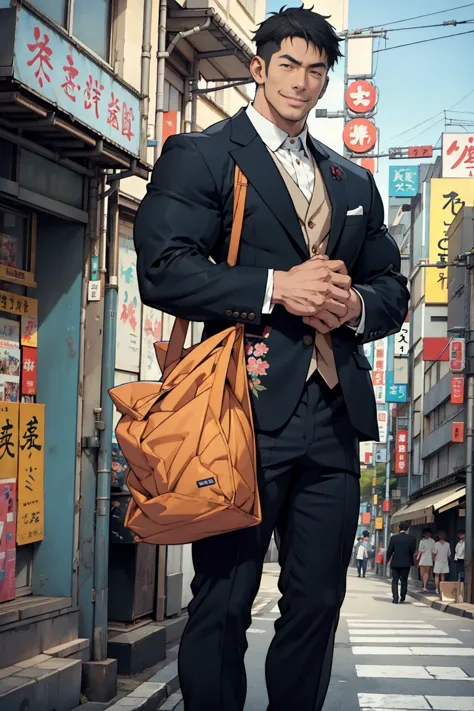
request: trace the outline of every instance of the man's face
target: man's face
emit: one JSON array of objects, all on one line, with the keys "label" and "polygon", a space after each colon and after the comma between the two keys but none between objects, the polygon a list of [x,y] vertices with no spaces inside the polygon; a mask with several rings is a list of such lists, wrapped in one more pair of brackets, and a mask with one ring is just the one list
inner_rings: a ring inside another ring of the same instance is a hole
[{"label": "man's face", "polygon": [[303,38],[286,38],[282,43],[279,51],[273,54],[267,67],[261,58],[255,58],[252,72],[257,83],[264,90],[266,100],[281,117],[288,121],[298,122],[305,118],[325,92],[328,81],[328,60],[325,52],[321,53],[313,44],[307,44]]},{"label": "man's face", "polygon": [[424,536],[428,539],[431,538],[431,533],[429,532],[425,532]]},{"label": "man's face", "polygon": [[465,533],[460,533],[459,536],[460,540],[463,541],[465,540]]}]

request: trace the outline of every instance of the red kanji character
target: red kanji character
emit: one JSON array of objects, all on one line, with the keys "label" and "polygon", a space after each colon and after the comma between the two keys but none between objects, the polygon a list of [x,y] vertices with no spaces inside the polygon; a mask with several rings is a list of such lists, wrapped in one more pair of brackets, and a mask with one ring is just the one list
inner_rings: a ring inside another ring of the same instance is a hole
[{"label": "red kanji character", "polygon": [[95,104],[95,110],[96,118],[99,119],[99,103],[104,86],[98,83],[98,79],[94,80],[90,74],[89,79],[86,83],[86,87],[85,94],[86,98],[84,102],[85,109],[90,109]]},{"label": "red kanji character", "polygon": [[111,98],[111,102],[108,104],[109,116],[106,123],[110,124],[115,130],[120,130],[118,116],[120,112],[119,99],[115,97],[112,91]]},{"label": "red kanji character", "polygon": [[41,88],[43,87],[43,75],[47,82],[50,82],[50,77],[43,66],[46,65],[52,72],[53,68],[49,58],[52,56],[52,49],[48,47],[49,41],[49,36],[46,34],[43,35],[43,40],[40,41],[41,33],[39,27],[35,27],[34,32],[35,44],[27,44],[28,48],[32,53],[38,50],[36,55],[32,59],[27,62],[27,66],[32,66],[38,59],[39,65],[35,75]]},{"label": "red kanji character", "polygon": [[132,131],[132,123],[135,117],[133,111],[132,107],[128,107],[124,101],[123,104],[122,129],[122,135],[126,136],[130,140],[135,135]]},{"label": "red kanji character", "polygon": [[68,64],[63,67],[63,69],[66,75],[66,82],[61,85],[64,90],[66,95],[74,102],[76,102],[76,97],[72,94],[76,89],[80,91],[80,86],[74,82],[80,71],[74,67],[74,63],[73,59],[71,55],[67,55],[67,60]]},{"label": "red kanji character", "polygon": [[[451,169],[455,169],[464,161],[467,167],[474,168],[474,147],[473,143],[474,139],[472,136],[468,138],[469,147],[467,144],[458,159],[451,167]],[[448,150],[448,154],[450,153],[451,149],[456,142],[456,140]]]}]

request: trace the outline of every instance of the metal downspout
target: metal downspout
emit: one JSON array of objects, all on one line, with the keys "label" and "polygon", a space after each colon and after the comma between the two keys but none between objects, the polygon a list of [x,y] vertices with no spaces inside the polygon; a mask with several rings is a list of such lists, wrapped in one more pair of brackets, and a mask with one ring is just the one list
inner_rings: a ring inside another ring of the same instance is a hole
[{"label": "metal downspout", "polygon": [[144,8],[143,29],[142,42],[141,65],[141,75],[140,92],[142,96],[141,136],[140,147],[140,157],[145,163],[147,158],[148,123],[149,119],[150,72],[151,56],[151,30],[152,16],[153,0],[144,0]]},{"label": "metal downspout", "polygon": [[107,657],[108,590],[109,531],[113,422],[113,404],[108,391],[114,386],[118,288],[118,259],[119,247],[118,228],[119,224],[118,205],[118,181],[115,192],[108,199],[108,212],[107,235],[109,247],[108,252],[109,263],[105,287],[101,391],[102,426],[99,430],[100,441],[98,458],[97,479],[96,512],[94,563],[94,585],[95,593],[93,655],[94,661],[104,661]]}]

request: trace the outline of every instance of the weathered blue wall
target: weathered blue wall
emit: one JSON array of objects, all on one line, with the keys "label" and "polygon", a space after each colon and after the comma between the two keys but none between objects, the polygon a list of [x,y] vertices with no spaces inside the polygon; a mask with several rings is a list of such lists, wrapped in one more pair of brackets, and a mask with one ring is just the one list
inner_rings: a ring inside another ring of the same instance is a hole
[{"label": "weathered blue wall", "polygon": [[28,293],[38,299],[38,368],[37,401],[46,405],[45,488],[45,540],[35,547],[33,570],[33,594],[70,597],[72,589],[72,574],[75,494],[75,460],[79,349],[80,307],[84,236],[84,226],[45,215],[39,215],[38,221],[37,260],[36,277],[38,288]]}]

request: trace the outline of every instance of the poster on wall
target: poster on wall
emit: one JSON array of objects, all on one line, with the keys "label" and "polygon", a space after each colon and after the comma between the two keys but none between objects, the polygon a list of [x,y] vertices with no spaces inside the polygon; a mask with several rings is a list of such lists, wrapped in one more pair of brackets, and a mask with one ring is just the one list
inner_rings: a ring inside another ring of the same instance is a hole
[{"label": "poster on wall", "polygon": [[18,503],[17,526],[17,544],[22,545],[43,540],[44,536],[44,443],[45,421],[45,406],[41,404],[22,404],[20,406],[19,431]]},{"label": "poster on wall", "polygon": [[0,480],[5,479],[16,479],[18,474],[19,431],[19,403],[12,403],[0,402]]},{"label": "poster on wall", "polygon": [[0,603],[15,599],[16,594],[15,585],[16,551],[15,547],[16,541],[16,498],[17,484],[16,479],[2,479],[0,482]]},{"label": "poster on wall", "polygon": [[156,356],[154,347],[154,343],[162,340],[162,316],[161,312],[147,306],[143,306],[143,321],[142,334],[141,353],[140,380],[147,380],[158,381],[161,377],[161,373]]},{"label": "poster on wall", "polygon": [[25,347],[22,350],[22,366],[21,389],[22,395],[36,395],[37,381],[37,348]]},{"label": "poster on wall", "polygon": [[18,402],[20,398],[20,381],[21,359],[21,351],[17,348],[8,348],[2,347],[0,350],[0,401],[11,402]]},{"label": "poster on wall", "polygon": [[20,340],[20,324],[16,321],[0,317],[0,349],[5,348],[19,348]]},{"label": "poster on wall", "polygon": [[136,270],[136,252],[131,238],[121,235],[119,243],[119,278],[117,324],[116,361],[117,369],[139,373],[140,367],[140,346],[141,324],[141,312],[142,308],[139,291]]},{"label": "poster on wall", "polygon": [[37,318],[30,316],[22,316],[21,321],[21,345],[34,348],[37,348]]}]

